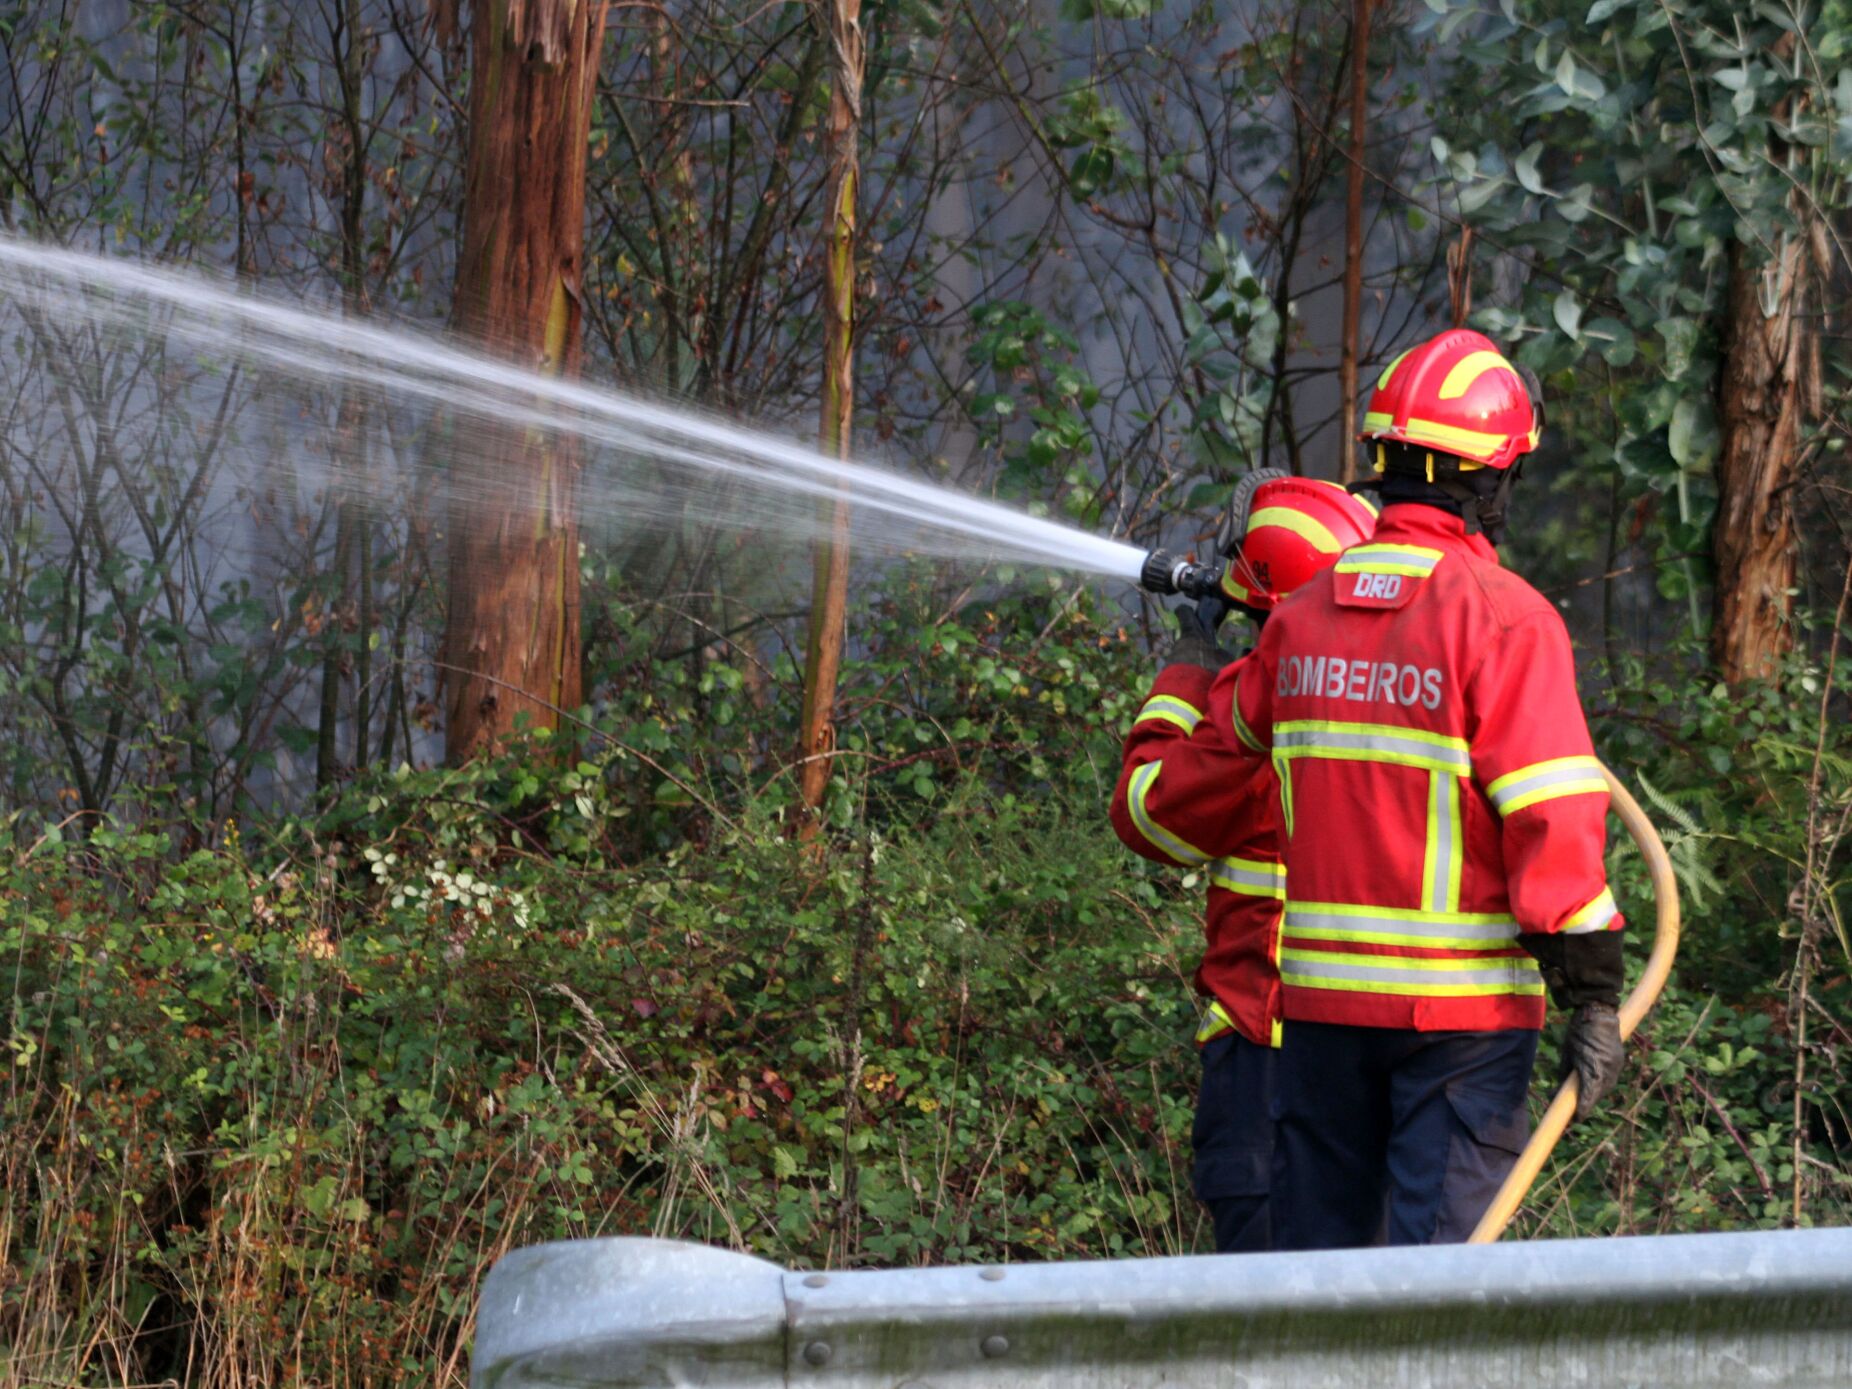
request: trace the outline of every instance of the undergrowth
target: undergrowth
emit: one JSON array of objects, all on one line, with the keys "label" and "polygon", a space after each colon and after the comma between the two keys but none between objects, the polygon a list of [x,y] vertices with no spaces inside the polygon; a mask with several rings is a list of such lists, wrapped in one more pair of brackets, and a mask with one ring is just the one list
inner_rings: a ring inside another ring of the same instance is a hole
[{"label": "undergrowth", "polygon": [[[575,754],[539,745],[497,763],[369,777],[317,814],[228,826],[187,849],[152,804],[81,839],[20,817],[0,870],[0,933],[13,974],[0,1157],[0,1384],[370,1385],[465,1382],[476,1289],[498,1254],[538,1240],[620,1233],[701,1239],[794,1265],[894,1265],[1172,1254],[1209,1248],[1209,1233],[1188,1194],[1192,1000],[1200,889],[1124,854],[1104,822],[1118,742],[1149,667],[1082,603],[1036,614],[1039,641],[1006,641],[981,609],[937,627],[897,619],[855,665],[831,828],[810,845],[790,836],[789,776],[765,753],[781,727],[736,660],[661,666],[614,690]],[[1816,672],[1802,667],[1752,702],[1621,673],[1595,720],[1604,754],[1648,799],[1670,842],[1691,907],[1682,964],[1612,1102],[1566,1141],[1518,1221],[1527,1237],[1743,1228],[1847,1220],[1845,1065],[1849,1004],[1834,827],[1852,803],[1845,733],[1836,722],[1817,758]],[[1650,920],[1637,854],[1617,843],[1611,871],[1642,935]],[[1809,849],[1823,893],[1798,892]]]}]

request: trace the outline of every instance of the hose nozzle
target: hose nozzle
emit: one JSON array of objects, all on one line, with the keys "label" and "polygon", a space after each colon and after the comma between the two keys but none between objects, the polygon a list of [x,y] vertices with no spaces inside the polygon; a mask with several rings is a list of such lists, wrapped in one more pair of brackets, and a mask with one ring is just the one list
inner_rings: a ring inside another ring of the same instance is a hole
[{"label": "hose nozzle", "polygon": [[1209,598],[1218,595],[1220,575],[1217,569],[1186,559],[1177,559],[1160,550],[1151,552],[1144,561],[1139,580],[1141,588],[1156,594],[1179,594],[1195,599]]}]

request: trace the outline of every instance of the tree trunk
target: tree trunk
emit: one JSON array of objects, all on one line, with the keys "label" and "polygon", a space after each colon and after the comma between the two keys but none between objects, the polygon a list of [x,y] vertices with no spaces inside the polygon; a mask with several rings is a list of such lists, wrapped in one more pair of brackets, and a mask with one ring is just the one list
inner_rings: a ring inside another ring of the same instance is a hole
[{"label": "tree trunk", "polygon": [[[575,375],[582,357],[580,296],[587,141],[608,0],[477,0],[471,24],[472,69],[462,248],[458,272],[456,326],[500,354],[549,374]],[[470,423],[470,447],[455,464],[449,513],[450,605],[445,641],[447,757],[456,764],[494,747],[518,726],[557,728],[559,713],[581,703],[580,609],[576,496],[580,459],[566,442],[518,429],[483,428]]]},{"label": "tree trunk", "polygon": [[1363,261],[1363,194],[1368,108],[1368,59],[1372,0],[1354,0],[1351,42],[1351,96],[1349,152],[1347,174],[1345,264],[1340,382],[1340,443],[1339,482],[1348,484],[1357,478],[1358,367]]},{"label": "tree trunk", "polygon": [[[863,39],[859,24],[861,0],[818,0],[831,51],[832,86],[825,138],[829,163],[824,287],[825,347],[819,447],[825,452],[846,459],[850,447],[853,401],[853,339],[855,323],[855,253],[860,114],[864,65]],[[803,831],[812,834],[829,783],[835,739],[833,713],[844,635],[848,570],[849,511],[846,498],[838,497],[825,505],[829,531],[816,549],[803,707],[801,797],[810,812]]]},{"label": "tree trunk", "polygon": [[1793,642],[1789,619],[1797,569],[1796,533],[1788,499],[1803,424],[1818,395],[1818,383],[1810,362],[1804,314],[1811,274],[1811,247],[1803,229],[1785,237],[1774,259],[1764,264],[1741,243],[1733,248],[1727,309],[1726,352],[1719,392],[1720,452],[1717,466],[1718,506],[1712,540],[1716,571],[1711,649],[1720,674],[1729,682],[1768,677]]}]

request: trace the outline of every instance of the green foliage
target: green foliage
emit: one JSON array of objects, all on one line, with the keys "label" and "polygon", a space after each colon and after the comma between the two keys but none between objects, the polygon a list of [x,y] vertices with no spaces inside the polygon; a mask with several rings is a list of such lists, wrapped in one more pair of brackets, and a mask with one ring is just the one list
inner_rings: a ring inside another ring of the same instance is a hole
[{"label": "green foliage", "polygon": [[1267,370],[1275,355],[1282,327],[1279,314],[1259,275],[1226,235],[1219,232],[1204,247],[1205,273],[1192,298],[1184,302],[1181,319],[1186,332],[1184,363],[1209,383],[1199,399],[1187,434],[1197,462],[1214,481],[1198,490],[1188,499],[1193,507],[1224,505],[1236,474],[1264,465],[1262,431],[1276,385]]},{"label": "green foliage", "polygon": [[1822,212],[1839,206],[1850,152],[1839,136],[1848,116],[1840,40],[1814,45],[1811,36],[1846,32],[1843,4],[1747,7],[1710,0],[1665,5],[1642,0],[1550,0],[1496,11],[1436,0],[1421,23],[1460,54],[1461,65],[1431,150],[1463,215],[1498,246],[1522,257],[1528,270],[1515,301],[1485,304],[1475,321],[1545,377],[1552,426],[1580,480],[1621,476],[1620,501],[1669,493],[1673,513],[1652,535],[1663,596],[1689,600],[1694,628],[1698,622],[1694,587],[1704,580],[1716,492],[1710,475],[1720,441],[1715,407],[1731,264],[1741,256],[1756,264],[1779,257]]},{"label": "green foliage", "polygon": [[[1000,594],[935,623],[932,586],[901,579],[869,606],[871,638],[845,671],[845,722],[831,799],[842,827],[811,848],[789,838],[790,779],[752,751],[781,725],[751,694],[751,660],[659,661],[634,674],[566,761],[548,747],[459,770],[401,771],[358,779],[326,810],[186,850],[158,832],[110,827],[78,842],[23,816],[0,872],[0,932],[14,971],[0,1156],[18,1280],[0,1289],[0,1337],[78,1383],[109,1378],[81,1346],[118,1344],[142,1383],[192,1361],[302,1382],[462,1382],[474,1288],[490,1261],[517,1242],[603,1233],[651,1233],[727,1243],[786,1263],[887,1265],[1180,1253],[1208,1246],[1187,1182],[1200,888],[1125,853],[1104,823],[1121,734],[1144,688],[1146,662],[1086,598]],[[1744,698],[1620,671],[1595,723],[1605,757],[1655,806],[1687,893],[1687,946],[1616,1099],[1571,1135],[1520,1220],[1530,1235],[1775,1226],[1848,1218],[1843,1043],[1852,1006],[1842,945],[1817,932],[1805,1045],[1789,1008],[1803,924],[1786,906],[1811,834],[1836,912],[1852,883],[1811,805],[1822,670],[1797,661],[1787,684]],[[1832,722],[1819,766],[1830,823],[1852,802],[1852,740]],[[1651,918],[1639,857],[1617,842],[1609,870],[1638,936]]]},{"label": "green foliage", "polygon": [[[1835,715],[1822,733],[1818,720],[1825,672],[1804,656],[1790,662],[1781,680],[1743,690],[1651,680],[1636,665],[1615,674],[1614,702],[1594,715],[1599,752],[1640,797],[1666,843],[1680,884],[1685,934],[1673,983],[1634,1043],[1636,1062],[1625,1089],[1594,1121],[1572,1130],[1530,1206],[1529,1230],[1555,1233],[1775,1227],[1801,1223],[1840,1223],[1852,1210],[1846,1159],[1852,1144],[1842,1053],[1852,1015],[1852,952],[1843,927],[1852,881],[1837,828],[1852,800],[1852,741]],[[1637,938],[1651,930],[1650,894],[1642,863],[1629,846],[1615,845],[1609,872]],[[1810,874],[1819,887],[1812,895],[1799,890]]]},{"label": "green foliage", "polygon": [[1080,349],[1074,335],[1032,305],[1016,300],[1002,300],[976,306],[970,314],[975,335],[965,358],[980,373],[973,386],[985,385],[968,398],[967,411],[983,442],[1001,455],[1000,487],[1011,497],[1059,498],[1062,509],[1082,525],[1098,524],[1099,494],[1091,457],[1094,433],[1087,414],[1099,403],[1100,392],[1079,363]]},{"label": "green foliage", "polygon": [[[0,864],[0,899],[14,978],[4,1156],[17,1172],[64,1151],[63,1174],[9,1185],[7,1220],[31,1258],[0,1298],[0,1324],[14,1344],[48,1331],[34,1309],[93,1277],[128,1292],[68,1309],[82,1329],[134,1341],[133,1306],[184,1329],[181,1340],[135,1342],[147,1379],[224,1354],[317,1380],[439,1380],[460,1365],[471,1289],[491,1258],[517,1241],[635,1231],[728,1242],[786,1262],[882,1264],[1182,1252],[1196,1243],[1198,1218],[1186,1189],[1191,1013],[1185,967],[1197,927],[1189,897],[1122,858],[1099,809],[1116,771],[1112,742],[1141,672],[1078,610],[1044,648],[1005,662],[979,632],[953,624],[852,673],[860,685],[914,667],[931,689],[940,743],[981,710],[986,744],[943,764],[925,796],[905,755],[844,775],[867,815],[819,855],[784,834],[780,793],[710,775],[693,788],[726,799],[682,812],[683,838],[619,867],[661,806],[624,755],[606,749],[559,771],[528,758],[363,780],[321,817],[281,822],[259,851],[238,838],[183,855],[161,834],[100,831],[83,844],[47,836]],[[917,723],[886,714],[860,723],[856,751],[920,753]],[[53,1337],[44,1353],[75,1357],[82,1338]]]}]

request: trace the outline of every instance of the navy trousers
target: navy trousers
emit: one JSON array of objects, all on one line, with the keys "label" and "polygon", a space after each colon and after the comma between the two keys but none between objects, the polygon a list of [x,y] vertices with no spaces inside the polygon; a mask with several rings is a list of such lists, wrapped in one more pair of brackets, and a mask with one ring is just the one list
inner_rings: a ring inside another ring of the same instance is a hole
[{"label": "navy trousers", "polygon": [[1386,1241],[1393,1245],[1463,1242],[1489,1204],[1529,1134],[1527,1098],[1538,1034],[1531,1030],[1427,1032],[1288,1022],[1275,1076],[1276,1135],[1271,1210],[1273,1248],[1290,1249],[1361,1247]]},{"label": "navy trousers", "polygon": [[1270,1247],[1269,1195],[1274,1147],[1273,1080],[1277,1052],[1229,1031],[1199,1048],[1202,1076],[1192,1134],[1195,1193],[1212,1215],[1217,1253],[1262,1251]]}]

